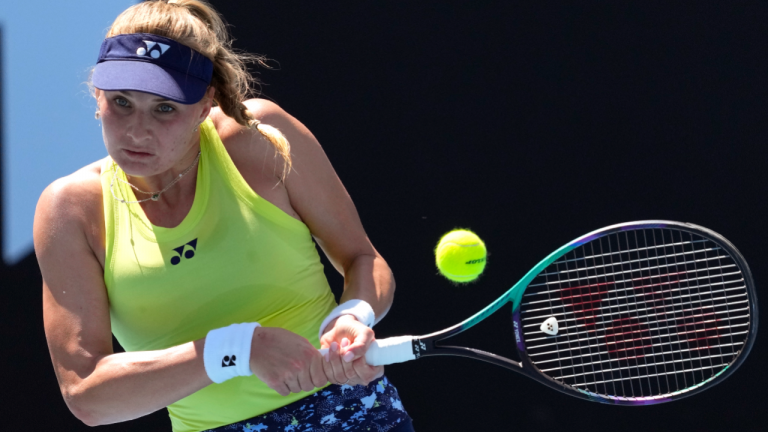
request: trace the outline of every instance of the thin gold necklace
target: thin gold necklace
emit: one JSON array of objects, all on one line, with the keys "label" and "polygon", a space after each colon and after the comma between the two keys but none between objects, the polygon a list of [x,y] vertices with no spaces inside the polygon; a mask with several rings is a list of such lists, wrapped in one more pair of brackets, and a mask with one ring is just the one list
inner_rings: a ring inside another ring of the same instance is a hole
[{"label": "thin gold necklace", "polygon": [[[194,167],[198,162],[201,155],[201,150],[198,154],[192,164],[181,173],[170,183],[166,187],[159,191],[147,192],[140,189],[129,182],[116,177],[118,165],[115,163],[113,167],[113,176],[110,185],[110,189],[114,199],[124,204],[142,203],[150,200],[154,201],[158,201],[161,194],[166,191],[176,183]],[[121,182],[128,185],[137,192],[147,195],[152,195],[148,198],[134,201],[128,201],[117,197],[114,191],[114,183],[116,178]]]}]

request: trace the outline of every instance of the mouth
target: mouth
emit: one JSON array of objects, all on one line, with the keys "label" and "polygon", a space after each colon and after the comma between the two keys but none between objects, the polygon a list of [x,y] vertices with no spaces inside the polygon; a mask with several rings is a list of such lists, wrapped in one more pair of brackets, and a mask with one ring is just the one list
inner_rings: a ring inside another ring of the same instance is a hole
[{"label": "mouth", "polygon": [[146,158],[152,156],[152,154],[147,152],[128,150],[130,149],[123,149],[124,153],[129,156],[135,158]]}]

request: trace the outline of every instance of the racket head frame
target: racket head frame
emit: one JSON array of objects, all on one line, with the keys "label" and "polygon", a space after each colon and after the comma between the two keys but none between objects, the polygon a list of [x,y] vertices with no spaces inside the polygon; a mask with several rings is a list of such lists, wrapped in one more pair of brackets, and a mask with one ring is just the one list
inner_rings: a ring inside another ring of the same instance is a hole
[{"label": "racket head frame", "polygon": [[[696,394],[721,382],[731,374],[742,364],[753,345],[758,327],[758,308],[753,279],[750,269],[742,255],[732,243],[716,232],[694,224],[660,220],[648,220],[613,225],[585,234],[554,251],[535,266],[519,281],[499,298],[477,313],[462,322],[441,331],[419,337],[413,338],[413,352],[416,357],[442,355],[460,356],[485,361],[523,374],[558,391],[587,400],[610,404],[635,406],[661,403],[679,399]],[[715,243],[727,252],[737,264],[743,275],[749,301],[750,315],[748,334],[745,344],[730,364],[714,376],[690,388],[662,397],[610,397],[575,388],[559,382],[537,368],[528,354],[524,335],[522,331],[521,307],[522,297],[531,281],[551,264],[569,252],[589,242],[618,232],[654,228],[669,228],[701,236]],[[456,346],[443,345],[438,343],[469,329],[509,303],[512,303],[512,323],[520,362],[478,349]]]}]

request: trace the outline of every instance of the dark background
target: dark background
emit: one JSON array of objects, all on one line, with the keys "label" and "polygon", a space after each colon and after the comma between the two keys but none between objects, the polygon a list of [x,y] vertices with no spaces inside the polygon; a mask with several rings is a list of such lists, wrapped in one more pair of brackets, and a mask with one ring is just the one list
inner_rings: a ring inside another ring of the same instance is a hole
[{"label": "dark background", "polygon": [[[259,69],[263,96],[276,102],[307,125],[319,139],[356,204],[370,238],[392,267],[399,287],[390,315],[376,327],[378,337],[428,333],[462,321],[502,294],[542,258],[567,241],[605,225],[633,220],[662,219],[692,222],[711,228],[733,241],[751,265],[761,298],[768,276],[763,218],[766,212],[768,63],[768,7],[765,2],[709,1],[560,2],[462,1],[324,1],[213,1],[232,26],[236,48],[269,56],[275,69]],[[436,358],[387,368],[418,431],[503,430],[574,430],[733,431],[763,430],[768,418],[768,377],[760,366],[768,359],[767,332],[761,330],[750,357],[734,375],[714,389],[677,402],[647,407],[615,407],[579,400],[492,365],[458,358]],[[87,430],[66,409],[57,387],[43,333],[39,271],[33,254],[15,266],[2,269],[2,325],[3,430]],[[471,228],[484,238],[490,252],[487,270],[476,284],[456,288],[435,273],[432,250],[441,234],[455,227]],[[509,315],[500,312],[456,341],[514,357]],[[99,428],[105,431],[170,430],[164,410],[134,422]],[[336,290],[342,280],[326,262],[329,279]]]}]

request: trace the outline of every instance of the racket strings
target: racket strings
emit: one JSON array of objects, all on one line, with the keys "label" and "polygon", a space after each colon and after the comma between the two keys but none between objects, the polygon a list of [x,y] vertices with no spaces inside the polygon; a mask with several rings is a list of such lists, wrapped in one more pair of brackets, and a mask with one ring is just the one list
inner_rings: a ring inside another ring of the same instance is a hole
[{"label": "racket strings", "polygon": [[[596,239],[576,248],[550,265],[529,284],[523,299],[521,314],[527,353],[539,370],[561,383],[598,396],[626,400],[638,400],[663,398],[699,387],[725,370],[737,357],[749,334],[750,313],[747,289],[740,268],[731,256],[716,243],[700,236],[679,230],[654,228],[619,232]],[[558,320],[558,333],[552,337],[539,329],[541,323],[552,317]]]},{"label": "racket strings", "polygon": [[[747,296],[745,292],[746,285],[740,285],[735,287],[712,290],[710,294],[727,293],[733,291],[738,291],[738,293],[727,296],[719,297],[715,297],[706,300],[712,301],[729,299],[729,305],[741,303],[748,303]],[[524,318],[525,321],[536,321],[542,317],[555,316],[559,314],[550,314],[551,309],[544,307],[529,310],[529,312],[539,312],[543,315],[537,316],[529,316]],[[656,304],[670,298],[653,299],[652,298],[644,302],[650,305],[644,309],[638,309],[638,311],[651,310],[653,314],[660,314],[656,309]],[[699,294],[682,294],[671,299],[676,300],[682,300],[685,298],[690,301],[690,305],[693,306],[695,302],[693,298]],[[611,306],[600,306],[595,308],[596,311],[605,311],[601,316],[605,317],[613,315],[619,315],[622,313],[609,313]],[[574,321],[579,320],[579,318],[566,318],[561,321]],[[684,310],[685,312],[690,311],[694,311],[702,306],[696,306],[693,308]],[[524,327],[538,326],[533,322],[532,324],[524,324]],[[735,301],[735,297],[744,297],[743,301]],[[683,290],[670,290],[670,293],[680,292]],[[621,300],[629,297],[618,297],[615,299]],[[560,315],[573,315],[567,312]],[[707,308],[713,306],[703,306]]]}]

